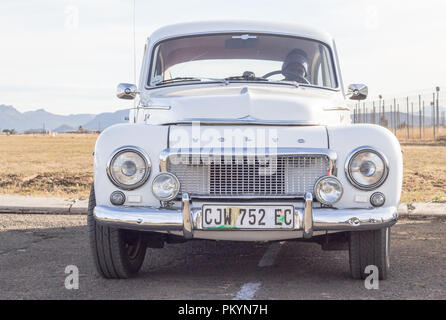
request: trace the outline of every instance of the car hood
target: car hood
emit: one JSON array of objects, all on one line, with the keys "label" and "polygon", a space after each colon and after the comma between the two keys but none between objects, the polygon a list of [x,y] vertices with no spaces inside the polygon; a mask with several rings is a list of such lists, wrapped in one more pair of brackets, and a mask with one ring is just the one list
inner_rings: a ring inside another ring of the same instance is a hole
[{"label": "car hood", "polygon": [[198,120],[202,123],[243,124],[299,125],[317,125],[338,124],[349,121],[349,111],[346,107],[341,92],[301,86],[297,87],[278,85],[236,85],[232,84],[227,86],[191,88],[174,89],[170,88],[160,89],[153,93],[141,96],[141,104],[145,107],[144,118],[147,123],[156,124],[191,123]]}]

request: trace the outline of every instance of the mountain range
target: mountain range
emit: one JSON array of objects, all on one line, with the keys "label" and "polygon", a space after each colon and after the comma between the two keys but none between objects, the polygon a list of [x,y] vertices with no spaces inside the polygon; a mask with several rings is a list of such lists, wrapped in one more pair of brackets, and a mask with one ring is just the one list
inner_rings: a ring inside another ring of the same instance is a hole
[{"label": "mountain range", "polygon": [[[12,106],[8,105],[0,105],[0,132],[4,129],[14,129],[18,132],[50,130],[56,132],[61,132],[76,131],[81,125],[83,129],[95,131],[101,131],[114,124],[128,122],[124,119],[129,115],[129,109],[125,109],[114,112],[96,114],[82,114],[60,115],[54,114],[41,109],[34,111],[20,112]],[[424,123],[427,127],[432,124],[432,116],[431,118],[432,108],[426,107],[425,114]],[[358,115],[357,122],[364,122],[373,123],[373,114],[367,112],[365,121],[364,114]],[[419,114],[415,109],[413,121],[411,115],[409,115],[409,123],[415,126],[419,126]],[[445,109],[440,106],[440,121],[442,124],[446,122]],[[407,114],[402,112],[399,115],[399,123],[403,124],[407,122]],[[391,122],[392,116],[389,112],[385,112],[385,121]],[[378,114],[374,114],[375,120],[378,121]],[[354,117],[353,111],[351,116],[353,121]]]},{"label": "mountain range", "polygon": [[48,112],[43,109],[35,110],[37,111],[20,112],[12,106],[8,105],[0,105],[0,131],[4,129],[14,129],[18,132],[22,132],[30,130],[49,130],[59,132],[64,132],[77,130],[81,125],[83,129],[94,130],[102,130],[111,125],[118,123],[126,122],[125,118],[130,114],[128,109],[119,110],[112,113],[84,114],[59,115]]}]

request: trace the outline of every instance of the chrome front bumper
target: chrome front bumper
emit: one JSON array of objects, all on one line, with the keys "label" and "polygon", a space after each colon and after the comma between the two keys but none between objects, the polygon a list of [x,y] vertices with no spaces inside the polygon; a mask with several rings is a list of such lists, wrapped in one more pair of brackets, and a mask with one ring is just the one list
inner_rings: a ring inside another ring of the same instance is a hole
[{"label": "chrome front bumper", "polygon": [[[94,210],[94,216],[98,222],[120,228],[147,231],[180,231],[185,238],[189,239],[193,238],[194,230],[206,231],[202,226],[202,214],[201,207],[197,208],[192,207],[190,199],[188,195],[184,194],[182,198],[182,209],[163,209],[148,207],[120,207],[96,206]],[[398,216],[396,207],[387,207],[367,209],[345,209],[313,208],[313,199],[311,194],[307,194],[305,200],[304,207],[295,205],[295,221],[294,228],[283,232],[294,231],[302,231],[305,238],[309,238],[313,236],[313,231],[347,231],[370,230],[384,228],[394,225],[397,221]],[[231,205],[237,205],[237,203],[231,203]]]}]

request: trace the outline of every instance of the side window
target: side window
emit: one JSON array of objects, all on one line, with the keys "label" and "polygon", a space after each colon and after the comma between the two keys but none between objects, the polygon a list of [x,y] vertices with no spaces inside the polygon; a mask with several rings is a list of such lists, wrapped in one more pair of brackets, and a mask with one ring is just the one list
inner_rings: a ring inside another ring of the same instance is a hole
[{"label": "side window", "polygon": [[314,85],[320,86],[324,86],[324,82],[323,82],[321,66],[320,57],[316,63],[316,64],[315,68],[313,81]]},{"label": "side window", "polygon": [[157,57],[154,66],[153,64],[154,67],[152,71],[152,74],[150,78],[152,79],[150,85],[152,86],[159,81],[163,80],[163,67],[162,54],[159,54],[159,50],[160,50],[159,46],[157,46],[154,56],[156,56]]},{"label": "side window", "polygon": [[314,85],[323,87],[334,88],[336,87],[336,82],[334,76],[332,72],[332,66],[331,62],[329,58],[329,54],[328,50],[325,46],[321,45],[319,47],[319,51],[316,55],[316,59],[313,68],[313,75],[311,80]]},{"label": "side window", "polygon": [[320,65],[318,77],[318,82],[320,77],[321,79],[322,86],[333,88],[337,87],[336,86],[334,78],[334,75],[329,71],[334,69],[333,68],[327,51],[327,48],[321,45],[319,46],[320,56]]}]

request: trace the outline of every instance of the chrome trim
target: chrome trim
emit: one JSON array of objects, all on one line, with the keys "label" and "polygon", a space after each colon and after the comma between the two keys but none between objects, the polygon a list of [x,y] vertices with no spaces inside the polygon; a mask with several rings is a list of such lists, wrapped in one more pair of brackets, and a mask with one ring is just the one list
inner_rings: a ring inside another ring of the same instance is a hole
[{"label": "chrome trim", "polygon": [[[340,180],[336,177],[332,175],[326,175],[328,176],[324,176],[318,179],[315,184],[314,193],[317,200],[321,203],[327,205],[331,205],[336,203],[342,198],[344,191],[343,185],[342,184]],[[341,188],[341,194],[337,201],[330,203],[327,202],[322,199],[321,200],[317,191],[316,191],[318,184],[323,180],[328,178],[331,178],[337,180]]]},{"label": "chrome trim", "polygon": [[250,119],[238,119],[200,118],[187,118],[185,119],[171,122],[161,123],[161,125],[174,125],[191,124],[195,122],[198,122],[203,125],[254,125],[277,126],[318,126],[321,124],[309,121],[296,121],[272,120]]},{"label": "chrome trim", "polygon": [[141,106],[140,109],[147,110],[170,110],[171,108],[171,106],[169,105],[153,105],[149,106]]},{"label": "chrome trim", "polygon": [[336,169],[337,153],[331,149],[317,148],[273,148],[275,149],[267,148],[166,148],[160,154],[160,171],[167,171],[167,161],[170,156],[177,155],[187,155],[198,156],[202,155],[223,156],[263,156],[286,155],[324,155],[328,157],[330,161],[330,174],[334,174],[335,169]]},{"label": "chrome trim", "polygon": [[313,195],[310,193],[306,193],[305,198],[304,218],[303,220],[304,238],[311,238],[313,234],[313,213],[312,209],[313,199]]},{"label": "chrome trim", "polygon": [[182,202],[183,206],[182,210],[183,228],[183,233],[185,238],[190,239],[193,237],[192,229],[190,203],[190,199],[188,194],[184,193],[182,196]]},{"label": "chrome trim", "polygon": [[[119,188],[123,190],[127,190],[127,191],[136,189],[146,183],[151,173],[151,169],[152,165],[149,155],[142,149],[138,147],[128,145],[130,146],[124,146],[117,149],[113,151],[110,157],[106,167],[106,171],[109,178],[112,183]],[[145,162],[146,166],[146,170],[145,174],[141,180],[137,183],[132,185],[126,185],[122,184],[114,178],[111,172],[111,166],[113,161],[119,154],[128,151],[133,152],[139,154]]]},{"label": "chrome trim", "polygon": [[[381,207],[385,204],[386,200],[386,199],[385,195],[381,192],[374,192],[370,197],[369,201],[372,206],[375,207]],[[383,204],[379,205],[374,205],[372,202],[373,197],[376,195],[379,194],[383,196],[384,200]]]},{"label": "chrome trim", "polygon": [[[336,47],[331,45],[331,43],[321,40],[302,35],[295,34],[287,32],[271,31],[235,30],[228,29],[224,30],[221,30],[209,32],[205,31],[192,33],[186,33],[175,35],[170,35],[159,38],[152,43],[147,53],[146,65],[144,67],[144,89],[149,90],[158,89],[158,87],[150,86],[151,75],[154,57],[154,49],[163,41],[181,38],[199,36],[208,36],[226,34],[231,34],[250,33],[254,35],[279,36],[314,41],[324,45],[328,50],[330,54],[330,61],[333,68],[333,76],[337,86],[335,88],[314,86],[312,85],[307,85],[305,86],[335,91],[344,91],[340,69],[339,70],[338,56],[336,51]],[[182,85],[185,83],[179,83],[181,84],[164,85],[160,88]],[[214,84],[217,82],[206,82],[206,84]],[[247,81],[242,83],[248,83]],[[190,84],[196,84],[195,82]]]},{"label": "chrome trim", "polygon": [[136,85],[127,83],[119,83],[117,87],[117,92],[116,94],[118,98],[122,99],[131,100],[135,98],[138,93]]},{"label": "chrome trim", "polygon": [[240,200],[244,200],[263,199],[261,200],[270,199],[279,199],[283,201],[284,200],[301,200],[305,198],[305,193],[298,193],[296,194],[291,196],[291,195],[255,195],[216,195],[218,196],[212,195],[207,195],[193,194],[193,198],[196,199],[208,199],[214,201],[217,199],[227,200],[229,199],[233,199],[237,201]]},{"label": "chrome trim", "polygon": [[327,111],[350,111],[352,110],[348,107],[338,107],[334,106],[336,107],[326,107],[322,110]]},{"label": "chrome trim", "polygon": [[[316,148],[277,148],[273,149],[267,148],[185,148],[183,149],[169,148],[164,150],[160,154],[160,172],[167,172],[167,164],[169,157],[187,155],[199,157],[202,155],[205,156],[254,156],[264,156],[303,155],[307,156],[322,155],[328,157],[328,174],[333,177],[337,177],[337,153],[330,149]],[[214,198],[219,199],[244,199],[242,198],[253,199],[253,195],[236,195],[197,195],[193,194],[193,198],[208,199]],[[306,194],[302,193],[291,195],[265,195],[255,195],[255,198],[260,199],[269,199],[274,198],[289,199],[304,198]]]},{"label": "chrome trim", "polygon": [[206,155],[210,154],[218,156],[223,156],[227,155],[234,156],[261,156],[265,155],[269,156],[278,155],[325,155],[333,160],[337,160],[337,153],[330,149],[320,148],[285,148],[279,147],[281,148],[170,148],[163,150],[161,154],[169,156],[173,154],[186,154],[199,156],[200,155]]},{"label": "chrome trim", "polygon": [[[115,191],[111,193],[109,198],[111,203],[114,205],[118,205],[119,206],[123,205],[126,201],[127,200],[125,194],[121,191]],[[119,194],[121,195],[123,200],[122,203],[114,203],[112,200],[113,195],[116,195],[114,194]]]},{"label": "chrome trim", "polygon": [[319,230],[351,231],[382,229],[381,228],[389,227],[395,224],[398,220],[397,207],[381,207],[379,208],[369,208],[347,209],[320,209],[314,210],[313,217],[313,230]]},{"label": "chrome trim", "polygon": [[[305,209],[295,203],[295,216],[298,220],[295,223],[295,229],[289,230],[283,230],[283,232],[296,231],[305,231],[307,236],[317,231],[335,231],[339,232],[346,231],[372,230],[390,227],[398,221],[397,207],[363,208],[340,209],[326,208],[312,208],[310,211],[311,206],[306,205],[307,210],[306,214],[312,218],[312,223],[308,223],[309,218],[304,218],[305,214]],[[185,233],[184,220],[184,213],[188,211],[184,205],[182,209],[168,209],[148,207],[131,207],[123,206],[119,207],[105,206],[96,206],[94,209],[94,216],[97,222],[120,228],[144,231],[156,231],[163,232],[176,231]],[[191,220],[191,233],[195,230],[203,230],[201,223],[201,208],[191,208],[189,205],[189,210]],[[263,231],[268,234],[268,230],[257,229],[252,231]],[[231,203],[232,206],[237,203]],[[309,197],[307,201],[311,201]]]},{"label": "chrome trim", "polygon": [[[161,201],[170,201],[177,197],[181,186],[180,182],[177,177],[173,174],[169,172],[160,172],[153,178],[152,183],[152,193],[155,197],[156,198]],[[175,179],[176,181],[177,187],[174,194],[166,198],[161,198],[157,195],[155,193],[153,189],[153,185],[154,185],[156,179],[160,176],[162,176],[163,175],[167,175]]]},{"label": "chrome trim", "polygon": [[94,215],[97,221],[114,226],[126,229],[144,230],[151,231],[165,231],[174,230],[179,231],[183,230],[182,210],[165,209],[161,209],[149,207],[129,207],[123,206],[119,207],[99,206],[94,207]]},{"label": "chrome trim", "polygon": [[[371,191],[376,189],[382,185],[386,180],[388,176],[389,172],[389,163],[387,159],[384,154],[377,149],[373,147],[369,146],[362,146],[353,150],[347,158],[345,164],[344,170],[347,178],[352,185],[357,188],[361,190]],[[374,153],[382,159],[384,164],[384,171],[383,175],[378,182],[368,186],[359,184],[355,181],[351,175],[350,170],[350,164],[353,158],[358,154],[365,151]]]},{"label": "chrome trim", "polygon": [[348,91],[346,95],[348,97],[352,100],[364,100],[367,98],[368,94],[368,88],[366,85],[362,84],[350,84],[348,87]]}]

